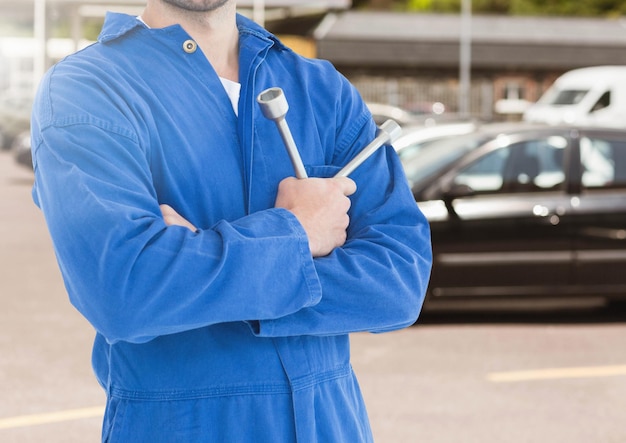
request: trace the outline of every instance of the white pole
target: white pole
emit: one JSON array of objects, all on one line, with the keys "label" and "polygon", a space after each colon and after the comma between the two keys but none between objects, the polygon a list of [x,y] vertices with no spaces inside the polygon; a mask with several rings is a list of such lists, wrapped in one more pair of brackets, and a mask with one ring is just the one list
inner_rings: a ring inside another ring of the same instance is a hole
[{"label": "white pole", "polygon": [[45,72],[46,66],[47,51],[46,46],[46,0],[34,0],[34,27],[35,49],[33,56],[33,88],[36,90]]},{"label": "white pole", "polygon": [[471,76],[471,26],[472,0],[462,0],[461,19],[460,48],[459,96],[458,98],[459,102],[458,105],[461,118],[467,118],[470,113],[470,102]]},{"label": "white pole", "polygon": [[265,0],[253,0],[253,20],[261,26],[265,26]]},{"label": "white pole", "polygon": [[73,43],[73,48],[74,52],[78,50],[80,45],[80,41],[82,37],[82,27],[83,19],[80,13],[80,9],[77,5],[71,8],[71,35]]}]

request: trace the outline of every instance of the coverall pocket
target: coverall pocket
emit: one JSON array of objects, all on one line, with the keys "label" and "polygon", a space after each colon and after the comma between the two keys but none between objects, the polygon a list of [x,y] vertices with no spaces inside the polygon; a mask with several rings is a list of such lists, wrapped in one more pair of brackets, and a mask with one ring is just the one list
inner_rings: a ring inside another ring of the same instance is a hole
[{"label": "coverall pocket", "polygon": [[309,177],[325,178],[329,178],[334,176],[341,168],[337,166],[329,165],[312,165],[305,167],[307,173]]}]

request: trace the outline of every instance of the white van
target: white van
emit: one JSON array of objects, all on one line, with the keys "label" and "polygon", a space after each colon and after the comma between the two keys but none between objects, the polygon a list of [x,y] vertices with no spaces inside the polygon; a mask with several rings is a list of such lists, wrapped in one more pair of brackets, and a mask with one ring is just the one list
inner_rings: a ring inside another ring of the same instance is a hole
[{"label": "white van", "polygon": [[575,124],[585,126],[626,127],[626,66],[598,66],[577,69],[567,72],[558,78],[536,103],[530,106],[523,115],[524,121],[554,124]]}]

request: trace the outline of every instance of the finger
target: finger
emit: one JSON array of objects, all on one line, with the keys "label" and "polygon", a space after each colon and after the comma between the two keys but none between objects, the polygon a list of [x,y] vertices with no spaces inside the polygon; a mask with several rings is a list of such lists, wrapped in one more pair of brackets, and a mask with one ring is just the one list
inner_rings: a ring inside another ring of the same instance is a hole
[{"label": "finger", "polygon": [[175,212],[172,207],[166,204],[160,204],[159,207],[163,215],[170,214],[173,212]]},{"label": "finger", "polygon": [[164,221],[165,221],[166,225],[171,226],[175,225],[185,227],[194,232],[197,231],[197,228],[187,220],[179,214],[170,206],[166,204],[162,204],[158,207],[160,207]]},{"label": "finger", "polygon": [[334,180],[336,180],[339,184],[341,188],[343,193],[345,196],[349,196],[355,193],[357,189],[356,183],[351,179],[347,177],[335,177]]}]

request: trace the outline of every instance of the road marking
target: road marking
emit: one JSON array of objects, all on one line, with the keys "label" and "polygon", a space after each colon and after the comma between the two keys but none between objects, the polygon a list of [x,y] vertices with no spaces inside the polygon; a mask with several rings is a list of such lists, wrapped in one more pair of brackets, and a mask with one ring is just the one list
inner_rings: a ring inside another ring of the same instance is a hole
[{"label": "road marking", "polygon": [[554,379],[587,378],[596,377],[604,377],[626,375],[626,365],[614,365],[612,366],[578,367],[564,368],[552,368],[537,370],[502,372],[495,372],[487,375],[487,380],[497,383],[513,382]]},{"label": "road marking", "polygon": [[32,426],[52,423],[56,423],[81,419],[102,417],[104,413],[104,406],[94,407],[61,411],[56,412],[26,415],[4,418],[0,418],[0,429],[5,429]]}]

